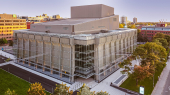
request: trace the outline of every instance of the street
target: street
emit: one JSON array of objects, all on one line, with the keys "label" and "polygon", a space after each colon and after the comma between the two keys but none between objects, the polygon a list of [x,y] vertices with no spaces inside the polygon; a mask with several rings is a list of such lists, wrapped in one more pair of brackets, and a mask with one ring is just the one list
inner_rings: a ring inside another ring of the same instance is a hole
[{"label": "street", "polygon": [[170,73],[169,71],[168,77],[163,90],[162,95],[170,95]]}]

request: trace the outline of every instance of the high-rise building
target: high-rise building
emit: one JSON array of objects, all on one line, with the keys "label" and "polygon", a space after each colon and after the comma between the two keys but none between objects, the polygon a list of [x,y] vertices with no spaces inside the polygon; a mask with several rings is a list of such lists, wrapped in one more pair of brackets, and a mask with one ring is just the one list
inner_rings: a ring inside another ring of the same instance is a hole
[{"label": "high-rise building", "polygon": [[126,16],[122,16],[121,19],[121,23],[126,24],[127,24],[127,17]]},{"label": "high-rise building", "polygon": [[135,16],[133,19],[133,23],[137,23],[137,18]]},{"label": "high-rise building", "polygon": [[114,8],[101,4],[93,5],[79,6],[71,7],[71,18],[62,20],[52,21],[47,22],[43,23],[31,24],[31,28],[27,30],[16,30],[14,37],[14,47],[16,59],[15,61],[16,63],[27,67],[61,80],[70,83],[74,83],[76,78],[85,78],[83,79],[93,78],[96,82],[100,82],[107,77],[113,73],[119,68],[118,64],[131,55],[135,49],[137,45],[137,29],[131,29],[125,28],[119,29],[119,16],[114,14]]},{"label": "high-rise building", "polygon": [[0,38],[6,38],[8,40],[12,40],[13,36],[13,30],[26,29],[27,29],[26,23],[26,19],[19,19],[17,18],[18,16],[14,14],[7,14],[3,13],[5,14],[0,14]]}]

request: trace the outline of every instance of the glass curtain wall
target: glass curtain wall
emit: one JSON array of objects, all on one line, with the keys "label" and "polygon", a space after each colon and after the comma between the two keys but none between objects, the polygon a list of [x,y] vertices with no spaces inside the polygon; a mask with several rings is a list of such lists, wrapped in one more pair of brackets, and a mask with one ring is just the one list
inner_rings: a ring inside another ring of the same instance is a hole
[{"label": "glass curtain wall", "polygon": [[94,75],[94,45],[75,45],[75,74],[79,76],[79,77],[88,78]]}]

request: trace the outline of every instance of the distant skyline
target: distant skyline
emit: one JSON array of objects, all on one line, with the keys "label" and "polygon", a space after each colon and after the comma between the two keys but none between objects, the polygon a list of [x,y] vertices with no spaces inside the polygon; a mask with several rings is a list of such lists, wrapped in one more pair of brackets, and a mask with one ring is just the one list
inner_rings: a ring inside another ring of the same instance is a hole
[{"label": "distant skyline", "polygon": [[136,17],[138,22],[159,22],[159,20],[163,19],[168,22],[170,22],[170,14],[169,10],[170,8],[169,3],[170,5],[170,0],[0,0],[1,3],[0,8],[0,14],[6,13],[9,14],[16,14],[20,16],[25,16],[34,17],[38,15],[42,15],[44,13],[50,16],[58,14],[62,17],[65,18],[70,18],[70,7],[73,6],[89,5],[96,4],[104,4],[109,6],[114,7],[114,13],[120,17],[123,16],[127,16],[127,19],[131,21],[133,21],[133,18]]}]

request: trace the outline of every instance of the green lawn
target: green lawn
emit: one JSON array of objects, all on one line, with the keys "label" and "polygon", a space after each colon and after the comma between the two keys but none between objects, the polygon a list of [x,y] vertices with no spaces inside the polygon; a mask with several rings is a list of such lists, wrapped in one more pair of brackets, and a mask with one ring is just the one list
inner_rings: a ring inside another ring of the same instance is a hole
[{"label": "green lawn", "polygon": [[[139,92],[139,85],[141,85],[145,87],[145,95],[151,95],[153,88],[153,78],[151,79],[147,78],[139,83],[138,82],[138,86],[136,86],[136,82],[130,75],[129,77],[120,87],[124,88],[137,92]],[[164,68],[158,68],[160,69],[156,71],[155,74],[154,80],[154,84],[155,86],[158,80],[158,75],[159,77],[161,73],[163,69]]]},{"label": "green lawn", "polygon": [[[8,90],[6,89],[10,88],[10,90],[15,90],[16,94],[19,95],[27,95],[27,93],[30,83],[26,82],[26,81],[15,76],[1,69],[0,70],[0,95],[4,95],[4,93]],[[48,94],[46,95],[50,95],[50,93],[46,92]]]}]

